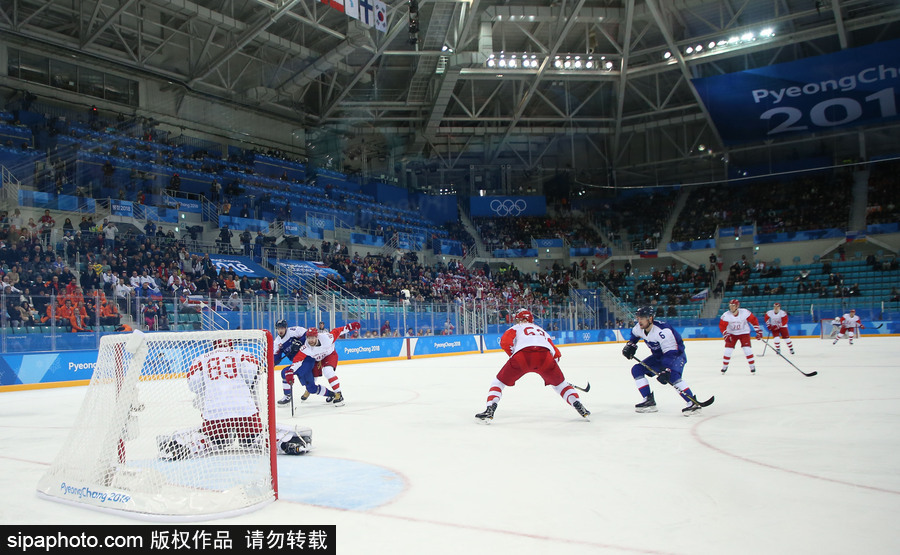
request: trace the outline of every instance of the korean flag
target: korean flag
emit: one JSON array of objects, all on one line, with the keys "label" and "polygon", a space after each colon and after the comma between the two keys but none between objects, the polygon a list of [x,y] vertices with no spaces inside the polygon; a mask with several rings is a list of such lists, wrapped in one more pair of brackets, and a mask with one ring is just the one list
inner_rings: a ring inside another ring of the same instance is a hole
[{"label": "korean flag", "polygon": [[380,0],[374,0],[374,26],[378,31],[385,32],[387,31],[387,16],[385,3]]}]

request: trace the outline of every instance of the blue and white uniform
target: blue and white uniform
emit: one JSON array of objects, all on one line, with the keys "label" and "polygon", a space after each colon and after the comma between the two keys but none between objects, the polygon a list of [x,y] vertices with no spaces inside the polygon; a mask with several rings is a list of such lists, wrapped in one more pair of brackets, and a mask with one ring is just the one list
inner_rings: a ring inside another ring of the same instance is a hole
[{"label": "blue and white uniform", "polygon": [[289,363],[292,362],[295,356],[305,344],[306,340],[305,336],[307,328],[299,326],[292,326],[287,328],[284,337],[280,336],[277,332],[274,336],[273,345],[275,364],[278,364],[284,357],[288,358]]},{"label": "blue and white uniform", "polygon": [[[689,398],[694,395],[682,377],[683,370],[687,360],[683,340],[679,333],[669,325],[663,322],[654,322],[646,332],[637,323],[633,328],[628,342],[634,346],[642,339],[650,349],[652,354],[642,361],[655,372],[660,373],[667,370],[671,373],[666,381],[679,391],[683,399],[691,406],[694,402]],[[632,368],[632,375],[639,391],[646,401],[652,395],[647,377],[655,375],[640,364],[635,364]],[[655,412],[655,401],[651,401],[654,405]]]},{"label": "blue and white uniform", "polygon": [[[680,380],[683,368],[687,361],[682,336],[673,328],[664,322],[655,322],[646,333],[637,323],[632,329],[629,343],[636,344],[642,339],[651,350],[651,356],[642,361],[659,373],[667,368],[671,370],[673,383],[677,381],[676,374]],[[652,374],[643,367],[637,363],[632,369],[632,373],[635,378]]]},{"label": "blue and white uniform", "polygon": [[300,350],[306,343],[306,335],[307,328],[299,326],[287,327],[284,336],[279,335],[276,330],[273,341],[274,361],[278,365],[286,356],[287,360],[287,366],[281,370],[282,381],[282,385],[285,396],[291,395],[292,387],[291,389],[292,377],[290,383],[288,376],[289,371],[293,376],[293,371],[289,369],[294,358]]}]

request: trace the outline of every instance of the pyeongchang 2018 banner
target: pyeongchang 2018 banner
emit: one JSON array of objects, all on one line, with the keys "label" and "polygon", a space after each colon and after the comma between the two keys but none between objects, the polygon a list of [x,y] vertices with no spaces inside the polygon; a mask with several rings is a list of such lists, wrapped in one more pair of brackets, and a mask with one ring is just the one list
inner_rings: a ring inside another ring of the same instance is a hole
[{"label": "pyeongchang 2018 banner", "polygon": [[487,196],[483,197],[470,197],[470,214],[474,217],[504,217],[527,216],[541,216],[546,215],[546,199],[542,196]]},{"label": "pyeongchang 2018 banner", "polygon": [[900,90],[900,40],[892,40],[811,58],[735,73],[692,80],[723,139],[728,144],[763,140],[800,133],[814,133],[837,127],[881,123],[897,119],[898,94]]}]

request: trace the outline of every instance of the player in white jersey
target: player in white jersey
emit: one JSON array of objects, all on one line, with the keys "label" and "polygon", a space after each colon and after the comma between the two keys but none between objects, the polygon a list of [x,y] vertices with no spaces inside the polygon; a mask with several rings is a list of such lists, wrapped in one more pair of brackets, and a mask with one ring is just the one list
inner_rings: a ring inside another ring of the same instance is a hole
[{"label": "player in white jersey", "polygon": [[782,310],[779,302],[774,302],[772,310],[767,311],[765,315],[765,324],[774,339],[775,352],[780,354],[780,340],[783,338],[790,351],[791,355],[795,353],[787,327],[788,321],[788,314]]},{"label": "player in white jersey", "polygon": [[849,344],[853,346],[853,340],[855,335],[859,329],[863,329],[866,327],[861,323],[861,319],[856,314],[855,309],[851,309],[849,312],[840,317],[840,330],[832,343],[835,344],[846,335],[849,340]]},{"label": "player in white jersey", "polygon": [[583,406],[575,389],[565,378],[558,364],[561,354],[546,331],[534,324],[534,318],[530,311],[523,309],[515,314],[515,324],[502,335],[500,342],[501,347],[510,357],[491,384],[487,399],[485,411],[475,415],[478,420],[485,423],[491,422],[505,387],[514,385],[525,374],[533,372],[542,377],[546,386],[550,386],[585,419],[589,420],[590,412]]},{"label": "player in white jersey", "polygon": [[657,380],[663,385],[671,383],[680,392],[682,397],[689,405],[681,410],[684,416],[699,415],[701,406],[691,399],[694,395],[682,377],[684,367],[687,361],[682,337],[675,329],[663,322],[654,323],[652,307],[641,307],[636,311],[637,322],[631,331],[631,335],[622,352],[627,359],[633,359],[636,353],[638,341],[643,340],[651,350],[651,356],[642,361],[655,372],[651,372],[639,363],[632,366],[632,374],[639,391],[643,397],[643,401],[635,406],[635,410],[640,413],[657,412],[656,404],[647,377],[655,375]]},{"label": "player in white jersey", "polygon": [[739,340],[752,374],[756,372],[754,355],[750,343],[750,337],[751,331],[755,331],[756,340],[762,339],[762,333],[757,318],[747,309],[741,308],[739,299],[732,299],[729,303],[729,309],[721,316],[719,325],[725,340],[725,347],[723,357],[723,366],[721,370],[722,374],[727,371],[735,345]]},{"label": "player in white jersey", "polygon": [[[268,438],[264,433],[264,425],[260,418],[255,392],[262,362],[249,352],[234,348],[232,340],[214,340],[214,349],[201,355],[191,362],[188,372],[188,388],[196,395],[193,405],[201,411],[203,422],[199,428],[178,431],[170,435],[157,437],[161,457],[176,459],[200,455],[225,448],[236,440],[241,447],[261,450]],[[311,429],[294,430],[283,427],[276,427],[276,433],[278,452],[293,455],[303,454],[309,450],[311,441]]]},{"label": "player in white jersey", "polygon": [[[306,341],[301,346],[299,351],[294,357],[290,370],[306,388],[306,393],[325,396],[327,402],[333,402],[335,406],[342,406],[344,402],[340,381],[335,372],[339,359],[335,346],[335,341],[340,337],[351,332],[359,330],[361,326],[358,322],[352,322],[344,326],[339,327],[329,331],[321,331],[316,328],[307,329],[305,335]],[[324,375],[328,381],[330,388],[319,386],[315,383],[315,378]]]}]

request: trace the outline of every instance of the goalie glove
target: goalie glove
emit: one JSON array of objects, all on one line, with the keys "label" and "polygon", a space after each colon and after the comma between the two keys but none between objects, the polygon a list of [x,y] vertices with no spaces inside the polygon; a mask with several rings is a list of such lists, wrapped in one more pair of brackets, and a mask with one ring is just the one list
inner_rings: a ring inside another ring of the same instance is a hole
[{"label": "goalie glove", "polygon": [[627,342],[622,351],[623,356],[627,359],[633,359],[636,353],[637,349],[637,345],[631,342]]},{"label": "goalie glove", "polygon": [[664,385],[668,384],[671,376],[671,369],[667,368],[657,374],[656,378],[658,382]]}]

